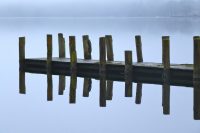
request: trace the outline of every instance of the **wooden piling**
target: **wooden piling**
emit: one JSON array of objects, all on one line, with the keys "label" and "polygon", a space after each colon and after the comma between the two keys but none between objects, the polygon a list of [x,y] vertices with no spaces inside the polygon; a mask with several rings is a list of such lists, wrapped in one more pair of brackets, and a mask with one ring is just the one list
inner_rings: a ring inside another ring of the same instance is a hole
[{"label": "wooden piling", "polygon": [[[107,53],[107,60],[110,61],[114,61],[113,45],[112,36],[110,35],[106,35],[105,38],[106,47],[107,51],[106,49]],[[108,100],[112,100],[113,94],[113,81],[109,80],[107,80],[107,82],[106,86],[107,84],[106,89],[106,99]]]},{"label": "wooden piling", "polygon": [[142,49],[142,45],[141,36],[137,35],[138,36],[135,36],[136,49],[137,57],[137,61],[139,62],[143,62],[143,58]]},{"label": "wooden piling", "polygon": [[[91,40],[90,42],[89,37],[88,35],[84,35],[82,36],[83,42],[84,55],[84,59],[89,60],[91,60],[92,56],[91,55],[92,49],[91,44]],[[89,97],[89,93],[91,90],[92,79],[90,78],[84,78],[83,91],[83,97]]]},{"label": "wooden piling", "polygon": [[200,120],[200,38],[199,36],[195,36],[193,39],[194,43],[194,55],[193,60],[194,58],[193,73],[193,84],[194,88],[193,93],[193,104],[194,102],[193,109],[194,114],[193,116],[195,120]]},{"label": "wooden piling", "polygon": [[163,72],[163,77],[162,94],[162,100],[163,110],[163,114],[167,115],[170,114],[170,84],[169,80],[170,78],[170,41],[169,36],[163,36],[162,39],[162,56]]},{"label": "wooden piling", "polygon": [[76,94],[77,78],[77,60],[76,47],[75,36],[69,36],[69,42],[70,58],[70,64],[71,62],[70,66],[71,72],[70,89],[70,97],[69,102],[71,103],[75,103],[76,101]]},{"label": "wooden piling", "polygon": [[47,101],[52,101],[53,99],[53,90],[52,75],[52,35],[48,34],[47,37]]},{"label": "wooden piling", "polygon": [[[65,58],[66,57],[65,50],[65,38],[64,38],[62,33],[60,33],[58,34],[58,38],[59,52],[59,58]],[[65,91],[65,87],[66,81],[64,80],[66,80],[64,75],[59,75],[59,89],[58,93],[59,95],[63,95],[64,89]]]},{"label": "wooden piling", "polygon": [[132,58],[132,51],[125,51],[125,72],[124,70],[125,78],[125,97],[132,97],[132,61],[133,63]]},{"label": "wooden piling", "polygon": [[70,54],[71,68],[71,73],[76,73],[77,69],[77,58],[76,49],[76,45],[75,36],[69,36],[69,48],[70,52],[69,50]]},{"label": "wooden piling", "polygon": [[[137,62],[139,63],[143,62],[142,46],[141,36],[140,35],[136,35],[135,38],[136,49],[137,57]],[[137,104],[141,104],[142,94],[142,83],[137,83],[136,88],[136,94],[135,103]]]},{"label": "wooden piling", "polygon": [[100,83],[100,107],[106,107],[106,78],[105,80],[106,76],[106,54],[105,39],[104,37],[100,37],[99,44],[99,48],[100,60],[99,67]]},{"label": "wooden piling", "polygon": [[91,42],[88,35],[84,35],[82,36],[83,40],[83,44],[84,54],[84,59],[91,59],[92,58],[91,53],[92,51]]},{"label": "wooden piling", "polygon": [[20,37],[19,40],[19,63],[20,67],[19,72],[19,93],[21,94],[25,94],[26,92],[25,77],[25,73],[23,68],[24,68],[25,53],[25,37]]}]

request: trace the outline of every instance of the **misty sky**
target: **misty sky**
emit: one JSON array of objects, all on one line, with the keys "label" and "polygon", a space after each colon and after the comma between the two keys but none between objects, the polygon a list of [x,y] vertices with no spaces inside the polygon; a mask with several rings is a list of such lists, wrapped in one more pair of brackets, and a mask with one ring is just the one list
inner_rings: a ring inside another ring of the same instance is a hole
[{"label": "misty sky", "polygon": [[200,1],[196,0],[41,0],[28,1],[26,0],[8,0],[0,2],[0,17],[102,17],[106,16],[111,17],[129,17],[148,16],[152,17],[159,16],[200,16],[200,13],[198,5],[200,5]]},{"label": "misty sky", "polygon": [[30,1],[26,0],[4,0],[3,2],[2,0],[0,5],[4,5],[15,4],[19,5],[22,4],[48,4],[63,3],[78,3],[76,4],[81,3],[111,3],[115,4],[122,3],[131,3],[138,2],[142,3],[149,2],[153,3],[156,2],[161,2],[176,1],[185,1],[183,0],[41,0],[43,1],[39,0]]}]

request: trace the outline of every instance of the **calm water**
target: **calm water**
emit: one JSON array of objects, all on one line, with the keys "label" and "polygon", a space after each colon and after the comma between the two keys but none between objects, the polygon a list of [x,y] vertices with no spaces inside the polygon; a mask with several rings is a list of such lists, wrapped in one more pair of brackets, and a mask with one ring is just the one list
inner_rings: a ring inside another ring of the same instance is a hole
[{"label": "calm water", "polygon": [[[200,35],[200,19],[186,18],[146,18],[102,19],[103,18],[93,19],[89,18],[85,19],[78,18],[74,19],[48,18],[10,18],[6,19],[0,19],[0,40],[1,46],[0,58],[2,62],[1,69],[1,80],[0,101],[1,110],[0,111],[0,132],[12,133],[15,132],[23,133],[30,132],[68,132],[72,133],[87,132],[95,132],[99,133],[106,132],[116,132],[120,133],[125,132],[129,133],[134,132],[167,132],[198,133],[200,130],[199,121],[193,120],[193,92],[192,88],[171,86],[171,97],[170,116],[163,115],[162,108],[162,86],[145,84],[143,86],[142,105],[135,105],[135,91],[136,84],[133,84],[133,98],[124,98],[124,82],[114,82],[113,91],[113,100],[107,102],[107,108],[99,108],[99,81],[92,79],[92,89],[88,98],[82,97],[83,87],[83,79],[78,77],[77,84],[76,104],[69,104],[69,90],[70,78],[66,77],[66,89],[63,96],[58,96],[58,76],[53,76],[53,102],[47,102],[46,97],[46,75],[26,74],[26,81],[27,95],[19,95],[18,74],[19,65],[18,62],[18,37],[22,36],[26,36],[26,57],[46,57],[46,33],[53,34],[53,56],[58,56],[58,50],[57,33],[63,33],[66,38],[70,35],[75,35],[77,40],[77,53],[79,58],[83,58],[82,35],[89,34],[92,44],[92,59],[98,59],[99,51],[98,38],[107,34],[113,35],[113,43],[115,60],[124,60],[124,50],[133,50],[133,60],[135,61],[136,57],[134,41],[134,36],[138,34],[142,36],[144,61],[149,62],[161,62],[161,35],[170,35],[171,43],[171,63],[193,63],[193,41],[192,39],[194,35]],[[68,44],[68,38],[65,43]]]}]

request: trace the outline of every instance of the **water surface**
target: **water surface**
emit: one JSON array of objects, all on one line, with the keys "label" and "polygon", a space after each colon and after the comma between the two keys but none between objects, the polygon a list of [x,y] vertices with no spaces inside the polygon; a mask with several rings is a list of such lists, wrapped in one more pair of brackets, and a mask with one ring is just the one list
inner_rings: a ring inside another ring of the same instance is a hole
[{"label": "water surface", "polygon": [[[113,45],[115,60],[124,60],[124,50],[133,50],[133,61],[136,62],[136,57],[134,41],[134,36],[138,34],[142,36],[144,61],[149,62],[161,62],[162,58],[161,43],[161,36],[165,35],[169,35],[171,40],[171,63],[193,63],[193,35],[200,35],[200,19],[186,18],[125,18],[121,19],[113,18],[106,19],[100,18],[97,19],[87,18],[8,18],[0,20],[0,40],[1,46],[0,58],[2,61],[1,72],[1,83],[0,100],[1,110],[0,131],[9,133],[16,132],[24,133],[27,132],[66,132],[74,133],[83,132],[95,132],[99,133],[106,132],[116,132],[120,133],[125,132],[179,132],[188,133],[186,132],[196,133],[200,131],[199,122],[193,119],[193,89],[186,87],[179,87],[171,86],[171,106],[170,115],[163,115],[162,108],[162,85],[155,85],[143,84],[143,90],[142,101],[141,105],[135,105],[135,91],[136,84],[133,84],[133,98],[124,98],[124,82],[114,82],[113,91],[113,100],[107,102],[107,108],[99,108],[99,80],[92,79],[92,89],[88,98],[82,97],[83,81],[82,77],[77,79],[77,93],[76,104],[69,104],[69,90],[70,78],[66,77],[66,89],[63,96],[58,96],[58,76],[53,76],[53,102],[47,102],[46,97],[46,75],[26,74],[26,86],[27,90],[26,95],[19,95],[18,75],[19,71],[18,56],[18,37],[22,36],[26,36],[26,57],[46,57],[46,33],[53,34],[53,56],[58,56],[58,48],[57,33],[63,33],[66,38],[66,44],[68,44],[68,35],[75,35],[77,40],[77,53],[79,58],[83,58],[82,34],[89,34],[92,44],[92,59],[99,59],[99,37],[109,34],[113,35]],[[69,57],[69,52],[66,56]]]}]

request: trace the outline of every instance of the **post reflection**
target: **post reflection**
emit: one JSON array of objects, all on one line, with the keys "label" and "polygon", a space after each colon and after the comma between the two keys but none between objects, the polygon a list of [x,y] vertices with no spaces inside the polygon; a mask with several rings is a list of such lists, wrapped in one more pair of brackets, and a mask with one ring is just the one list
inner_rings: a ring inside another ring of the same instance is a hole
[{"label": "post reflection", "polygon": [[135,103],[137,104],[141,104],[142,94],[142,83],[137,83],[136,88],[136,92]]},{"label": "post reflection", "polygon": [[76,103],[76,95],[77,81],[77,77],[75,73],[72,73],[71,77],[70,78],[70,86],[69,99],[69,103]]},{"label": "post reflection", "polygon": [[[194,98],[193,109],[193,114],[194,120],[200,120],[200,82],[198,81],[194,81],[193,98]],[[162,85],[162,100],[163,104],[162,105],[163,109],[163,113],[164,115],[168,114],[169,116],[170,112],[170,91],[169,93],[170,84],[166,83]],[[106,102],[107,98],[106,98],[109,94],[107,93],[110,93],[106,90],[106,86],[107,78],[102,75],[100,79],[99,80],[100,89],[99,102],[99,107],[106,107]],[[70,76],[69,98],[69,103],[71,104],[75,104],[76,102],[77,79],[77,75],[74,73],[73,72]],[[52,101],[53,99],[52,74],[48,74],[47,77],[47,101]],[[141,104],[142,98],[143,83],[136,83],[136,89],[135,104]],[[19,76],[20,85],[21,85],[19,93],[21,94],[24,90],[25,80],[25,76],[24,78],[20,78]],[[89,88],[93,89],[92,88],[92,84],[91,84],[88,82],[90,86]],[[86,92],[84,93],[90,93],[88,92],[90,91]],[[84,90],[84,86],[82,89]],[[97,80],[96,78],[95,80]],[[85,84],[84,82],[83,84]],[[24,94],[26,93],[22,93]],[[59,91],[59,88],[58,89]],[[88,96],[89,98],[89,95]]]}]

